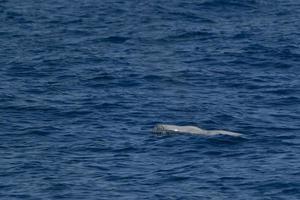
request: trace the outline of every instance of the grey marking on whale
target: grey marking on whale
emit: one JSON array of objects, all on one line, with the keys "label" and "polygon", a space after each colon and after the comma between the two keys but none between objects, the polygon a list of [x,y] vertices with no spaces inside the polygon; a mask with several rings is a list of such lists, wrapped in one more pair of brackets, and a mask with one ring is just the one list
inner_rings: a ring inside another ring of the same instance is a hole
[{"label": "grey marking on whale", "polygon": [[194,126],[183,126],[171,125],[163,124],[159,124],[155,126],[153,130],[156,133],[186,133],[200,135],[209,136],[222,135],[226,135],[230,136],[239,137],[243,136],[242,134],[234,132],[222,130],[208,130],[202,129],[198,127]]}]

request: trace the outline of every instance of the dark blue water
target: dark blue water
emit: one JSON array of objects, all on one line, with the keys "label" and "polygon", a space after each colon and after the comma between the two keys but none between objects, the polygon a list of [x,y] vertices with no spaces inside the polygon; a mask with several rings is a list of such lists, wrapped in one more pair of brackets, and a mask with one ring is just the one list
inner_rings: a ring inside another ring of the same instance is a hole
[{"label": "dark blue water", "polygon": [[[222,200],[228,199],[300,200],[300,2],[296,0],[197,0],[146,1],[90,0],[40,1],[0,0],[0,199],[102,199],[201,199]],[[152,133],[152,129],[157,122],[180,125],[195,125],[207,129],[222,129],[244,133],[246,138],[216,137],[201,137],[193,135],[157,135]]]}]

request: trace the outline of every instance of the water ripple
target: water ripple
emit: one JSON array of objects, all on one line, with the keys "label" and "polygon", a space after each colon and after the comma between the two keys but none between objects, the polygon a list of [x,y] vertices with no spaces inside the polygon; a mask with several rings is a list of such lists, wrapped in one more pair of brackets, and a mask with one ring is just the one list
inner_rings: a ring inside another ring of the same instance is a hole
[{"label": "water ripple", "polygon": [[[152,1],[69,1],[14,1],[0,0],[0,128],[0,178],[0,199],[223,199],[300,199],[299,192],[300,113],[299,78],[299,2],[295,0],[280,1],[250,0]],[[205,129],[222,129],[243,133],[245,137],[235,138],[224,136],[212,137],[184,134],[153,134],[152,129],[158,123],[199,126]]]}]

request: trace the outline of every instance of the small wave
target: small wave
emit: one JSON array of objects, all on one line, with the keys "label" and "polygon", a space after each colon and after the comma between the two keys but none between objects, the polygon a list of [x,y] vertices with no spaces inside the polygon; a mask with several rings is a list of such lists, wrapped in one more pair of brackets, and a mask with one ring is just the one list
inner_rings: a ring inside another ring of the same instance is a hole
[{"label": "small wave", "polygon": [[185,12],[169,12],[168,14],[172,15],[177,18],[180,17],[185,20],[188,20],[194,22],[203,23],[212,24],[217,23],[211,19],[202,17],[197,13]]},{"label": "small wave", "polygon": [[159,41],[167,41],[165,42],[178,41],[195,40],[204,40],[211,39],[216,37],[214,33],[203,31],[189,31],[191,32],[187,32],[179,34],[166,36],[166,37],[159,39]]},{"label": "small wave", "polygon": [[168,76],[160,75],[155,75],[151,74],[153,75],[146,75],[142,78],[145,80],[151,82],[156,82],[175,83],[179,84],[182,83],[181,81],[177,80],[174,78]]},{"label": "small wave", "polygon": [[29,130],[31,131],[27,131],[22,134],[29,135],[33,135],[38,136],[36,135],[41,136],[46,136],[51,134],[52,133],[48,131],[38,130]]},{"label": "small wave", "polygon": [[100,74],[90,78],[90,79],[87,80],[89,81],[93,81],[97,82],[114,80],[118,78],[118,77],[115,76],[108,73],[103,73],[101,74]]},{"label": "small wave", "polygon": [[242,1],[238,0],[208,0],[201,4],[201,6],[206,7],[212,7],[215,9],[222,8],[222,9],[227,8],[231,8],[248,9],[253,9],[257,8],[257,6],[258,2],[255,0],[246,0]]},{"label": "small wave", "polygon": [[289,97],[284,97],[276,99],[274,99],[270,102],[269,103],[270,105],[283,106],[295,106],[300,105],[300,98],[299,98],[295,96],[291,96]]},{"label": "small wave", "polygon": [[58,128],[54,126],[41,126],[37,127],[32,127],[24,128],[20,129],[21,133],[25,135],[29,135],[42,136],[47,136],[51,134],[61,130],[61,129]]},{"label": "small wave", "polygon": [[109,37],[103,38],[102,41],[105,42],[113,43],[117,43],[117,44],[126,42],[126,41],[130,39],[128,37],[116,36],[111,36]]},{"label": "small wave", "polygon": [[291,95],[299,93],[299,91],[295,89],[279,88],[280,89],[275,89],[265,90],[264,93],[274,94],[282,96],[289,95]]}]

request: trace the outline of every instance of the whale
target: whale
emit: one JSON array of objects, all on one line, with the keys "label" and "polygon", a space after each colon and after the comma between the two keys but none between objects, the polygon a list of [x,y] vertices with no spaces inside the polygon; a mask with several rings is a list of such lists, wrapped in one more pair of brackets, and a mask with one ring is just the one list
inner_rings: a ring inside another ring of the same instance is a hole
[{"label": "whale", "polygon": [[184,134],[182,133],[199,135],[208,136],[224,135],[228,136],[239,137],[243,136],[243,134],[235,132],[228,131],[222,130],[207,130],[194,126],[183,126],[164,124],[158,124],[153,128],[153,132],[156,133],[162,133],[160,134],[171,133],[169,134],[175,133]]}]

